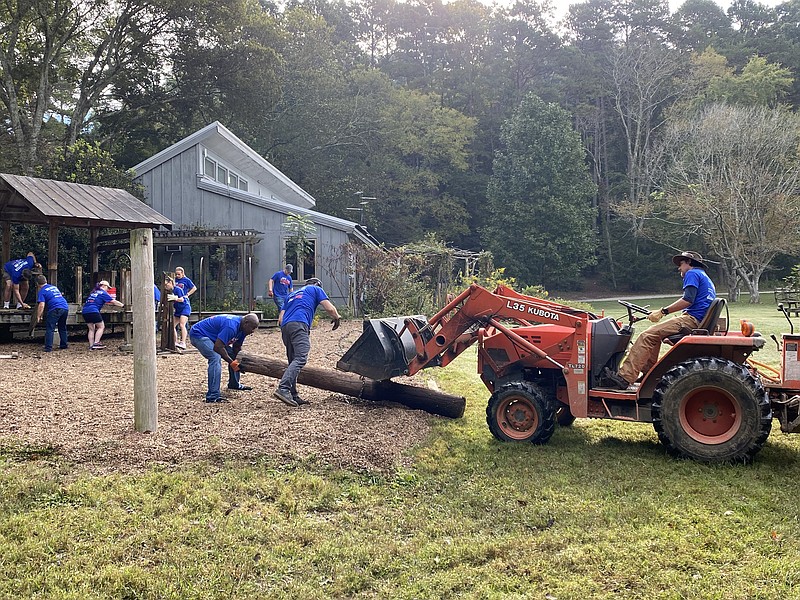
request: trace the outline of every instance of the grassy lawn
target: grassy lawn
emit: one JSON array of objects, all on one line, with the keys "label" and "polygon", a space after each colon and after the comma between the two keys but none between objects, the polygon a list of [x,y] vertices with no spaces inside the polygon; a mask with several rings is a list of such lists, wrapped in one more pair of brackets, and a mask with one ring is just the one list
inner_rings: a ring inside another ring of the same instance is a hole
[{"label": "grassy lawn", "polygon": [[[667,458],[650,425],[584,420],[557,431],[549,444],[539,447],[495,442],[484,424],[488,393],[476,376],[473,349],[436,375],[443,388],[467,396],[467,414],[459,421],[440,420],[427,444],[415,450],[416,467],[388,474],[333,471],[318,463],[280,464],[263,460],[215,466],[200,464],[176,471],[154,470],[138,475],[89,476],[43,449],[0,443],[0,598],[148,598],[533,598],[537,599],[650,598],[800,599],[800,507],[796,498],[800,473],[800,436],[785,436],[776,429],[752,466],[711,466]],[[733,305],[732,323],[747,315],[765,335],[785,329],[774,306]],[[622,315],[616,303],[606,303],[607,315]]]}]

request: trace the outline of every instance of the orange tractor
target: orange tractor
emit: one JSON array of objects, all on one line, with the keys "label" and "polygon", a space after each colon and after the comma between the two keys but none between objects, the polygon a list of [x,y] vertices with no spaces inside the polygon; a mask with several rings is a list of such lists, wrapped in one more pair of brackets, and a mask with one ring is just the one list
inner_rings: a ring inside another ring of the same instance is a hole
[{"label": "orange tractor", "polygon": [[491,394],[486,412],[489,429],[498,440],[544,444],[553,436],[556,423],[567,426],[576,418],[600,418],[652,423],[659,439],[671,454],[709,462],[749,462],[765,443],[775,415],[784,432],[800,431],[800,336],[783,335],[782,371],[764,375],[748,358],[767,341],[750,326],[734,332],[716,327],[726,305],[724,299],[716,299],[698,328],[664,341],[670,346],[650,372],[644,376],[633,391],[610,390],[602,374],[606,368],[616,372],[633,335],[635,323],[650,313],[647,308],[619,300],[627,310],[627,323],[551,301],[527,296],[501,285],[493,292],[473,284],[429,320],[422,316],[365,320],[363,334],[338,362],[336,368],[378,380],[414,374],[424,368],[447,365],[472,344],[478,343],[478,373]]}]

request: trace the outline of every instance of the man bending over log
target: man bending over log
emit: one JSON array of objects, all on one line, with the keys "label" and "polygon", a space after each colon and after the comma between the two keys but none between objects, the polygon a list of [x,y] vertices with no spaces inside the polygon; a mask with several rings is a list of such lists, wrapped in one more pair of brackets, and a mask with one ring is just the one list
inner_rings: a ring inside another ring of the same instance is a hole
[{"label": "man bending over log", "polygon": [[296,386],[297,379],[302,368],[306,365],[311,346],[309,332],[317,308],[320,304],[332,319],[333,331],[340,326],[340,316],[337,310],[324,291],[320,279],[310,277],[306,282],[306,286],[288,295],[278,318],[283,342],[286,348],[288,365],[273,396],[289,406],[296,407],[309,402],[299,397]]},{"label": "man bending over log", "polygon": [[256,314],[248,314],[243,316],[229,315],[218,315],[201,320],[192,327],[190,333],[191,344],[208,360],[208,389],[204,402],[211,403],[226,402],[226,398],[221,395],[221,359],[228,363],[228,389],[244,391],[251,391],[252,387],[241,385],[238,361],[234,360],[241,349],[245,337],[258,329],[259,319]]}]

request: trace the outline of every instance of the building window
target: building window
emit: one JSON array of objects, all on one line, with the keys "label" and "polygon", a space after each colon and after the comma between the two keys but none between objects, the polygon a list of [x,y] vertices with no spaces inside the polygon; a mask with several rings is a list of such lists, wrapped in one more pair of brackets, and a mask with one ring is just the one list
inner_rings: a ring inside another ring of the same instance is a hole
[{"label": "building window", "polygon": [[312,277],[316,277],[316,240],[308,240],[307,252],[302,264],[299,264],[296,249],[289,239],[284,240],[284,253],[285,259],[284,264],[290,264],[294,267],[293,277],[295,280],[304,281]]},{"label": "building window", "polygon": [[248,182],[239,175],[221,164],[216,160],[206,155],[203,160],[203,173],[206,177],[233,188],[248,192]]},{"label": "building window", "polygon": [[204,162],[204,175],[212,179],[216,179],[216,169],[217,163],[212,159],[208,157],[205,157]]}]

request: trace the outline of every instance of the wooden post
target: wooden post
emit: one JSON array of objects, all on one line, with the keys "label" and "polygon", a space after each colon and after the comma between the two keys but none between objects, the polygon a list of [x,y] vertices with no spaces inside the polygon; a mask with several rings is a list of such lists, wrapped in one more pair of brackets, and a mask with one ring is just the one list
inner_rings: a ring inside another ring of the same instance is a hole
[{"label": "wooden post", "polygon": [[10,223],[5,220],[2,224],[2,249],[0,252],[0,264],[4,265],[6,263],[10,261],[11,236],[10,229]]},{"label": "wooden post", "polygon": [[48,283],[57,287],[58,255],[58,249],[59,227],[54,225],[50,225],[48,239],[48,263],[47,267],[48,273],[47,275]]},{"label": "wooden post", "polygon": [[75,302],[79,307],[79,311],[82,305],[82,296],[83,274],[82,266],[78,265],[75,269]]},{"label": "wooden post", "polygon": [[133,341],[134,377],[134,425],[136,431],[147,433],[156,431],[158,424],[158,409],[155,326],[152,314],[153,300],[153,232],[148,227],[131,231],[130,244],[132,291],[133,322],[136,328]]},{"label": "wooden post", "polygon": [[90,255],[89,260],[90,272],[95,275],[99,270],[99,255],[97,246],[98,242],[97,241],[99,230],[97,227],[90,227]]},{"label": "wooden post", "polygon": [[[133,298],[132,279],[132,275],[131,271],[127,269],[123,269],[120,274],[120,289],[118,293],[118,299],[126,305],[125,310],[132,310]],[[123,323],[124,343],[125,346],[130,347],[132,339],[132,322],[127,320]],[[119,298],[121,292],[122,299]]]}]

